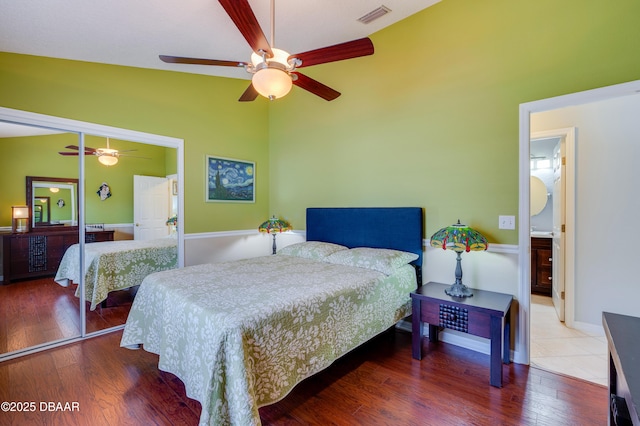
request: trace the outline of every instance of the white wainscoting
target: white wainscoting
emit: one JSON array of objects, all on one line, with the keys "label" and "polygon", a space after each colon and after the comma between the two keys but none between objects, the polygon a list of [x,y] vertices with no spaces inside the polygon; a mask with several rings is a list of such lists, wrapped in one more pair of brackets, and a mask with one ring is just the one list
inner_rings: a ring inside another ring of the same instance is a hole
[{"label": "white wainscoting", "polygon": [[[273,235],[259,233],[256,229],[255,230],[231,231],[191,234],[185,235],[185,266],[243,259],[268,255],[272,254]],[[299,231],[293,231],[275,235],[278,249],[293,243],[304,241],[306,234]]]},{"label": "white wainscoting", "polygon": [[105,230],[114,230],[114,241],[125,240],[133,240],[134,229],[133,231],[134,226],[132,223],[128,224],[105,224],[104,227]]},{"label": "white wainscoting", "polygon": [[[519,289],[518,274],[518,246],[512,245],[506,245],[490,244],[488,251],[462,253],[461,260],[463,275],[462,281],[467,287],[516,295]],[[456,255],[454,251],[431,248],[427,241],[423,264],[423,282],[453,283],[455,279]]]}]

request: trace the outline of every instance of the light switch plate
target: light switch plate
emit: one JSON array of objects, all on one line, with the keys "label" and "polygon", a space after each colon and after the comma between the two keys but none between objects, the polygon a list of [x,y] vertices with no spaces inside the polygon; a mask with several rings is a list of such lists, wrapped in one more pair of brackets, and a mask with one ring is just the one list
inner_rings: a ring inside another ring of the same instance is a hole
[{"label": "light switch plate", "polygon": [[515,230],[515,216],[500,215],[499,218],[499,229]]}]

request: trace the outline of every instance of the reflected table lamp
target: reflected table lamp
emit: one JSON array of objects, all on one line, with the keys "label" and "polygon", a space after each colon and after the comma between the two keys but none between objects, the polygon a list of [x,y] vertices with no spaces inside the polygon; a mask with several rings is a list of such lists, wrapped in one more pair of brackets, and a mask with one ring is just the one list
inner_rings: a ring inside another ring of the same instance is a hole
[{"label": "reflected table lamp", "polygon": [[483,251],[487,249],[488,243],[485,237],[477,231],[463,224],[459,220],[456,224],[443,228],[438,231],[431,237],[430,244],[432,247],[452,250],[457,253],[457,262],[455,272],[455,283],[445,290],[446,294],[452,297],[469,297],[473,296],[473,292],[465,285],[462,282],[461,253],[472,251]]},{"label": "reflected table lamp", "polygon": [[29,206],[12,206],[12,233],[21,233],[28,232],[29,212]]},{"label": "reflected table lamp", "polygon": [[276,254],[276,234],[292,230],[292,227],[287,221],[277,218],[274,216],[263,223],[258,228],[259,232],[270,234],[273,234],[273,239],[272,254]]}]

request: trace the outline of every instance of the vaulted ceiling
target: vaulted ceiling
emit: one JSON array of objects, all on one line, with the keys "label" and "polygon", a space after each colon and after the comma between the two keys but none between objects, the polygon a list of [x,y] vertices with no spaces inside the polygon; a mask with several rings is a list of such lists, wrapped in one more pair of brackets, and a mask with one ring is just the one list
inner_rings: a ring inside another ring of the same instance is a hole
[{"label": "vaulted ceiling", "polygon": [[[195,65],[167,64],[158,59],[159,54],[236,61],[248,61],[252,50],[217,0],[113,0],[100,2],[81,0],[38,0],[18,1],[0,0],[0,51],[119,65],[249,79],[250,75],[241,68]],[[364,37],[401,20],[440,1],[436,0],[385,0],[381,3],[364,0],[327,0],[319,1],[275,0],[275,46],[294,54]],[[248,0],[266,36],[271,42],[270,0]],[[366,25],[357,19],[382,6],[391,11]]]}]

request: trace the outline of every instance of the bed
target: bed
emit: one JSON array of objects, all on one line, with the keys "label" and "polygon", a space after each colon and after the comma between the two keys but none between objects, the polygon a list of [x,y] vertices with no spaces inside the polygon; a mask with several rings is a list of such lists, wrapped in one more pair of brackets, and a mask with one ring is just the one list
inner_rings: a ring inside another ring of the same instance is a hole
[{"label": "bed", "polygon": [[[107,299],[109,293],[113,291],[122,290],[140,285],[145,277],[151,273],[176,268],[178,264],[177,239],[174,235],[161,238],[148,240],[126,240],[89,243],[85,244],[85,299],[90,302],[90,309],[94,310],[99,304]],[[80,284],[80,265],[79,244],[74,244],[67,249],[62,259],[54,280],[59,284],[66,287],[72,282]],[[80,296],[80,287],[76,291],[76,297]]]},{"label": "bed", "polygon": [[184,382],[187,395],[202,404],[200,424],[226,424],[239,425],[260,424],[259,407],[274,403],[286,396],[300,381],[326,368],[336,359],[391,327],[411,312],[409,293],[416,288],[422,261],[423,215],[422,208],[314,208],[307,210],[307,238],[305,242],[283,247],[277,254],[238,261],[199,265],[152,274],[145,278],[136,296],[124,329],[121,346],[134,349],[142,345],[145,350],[159,355],[159,369],[173,373]]}]

